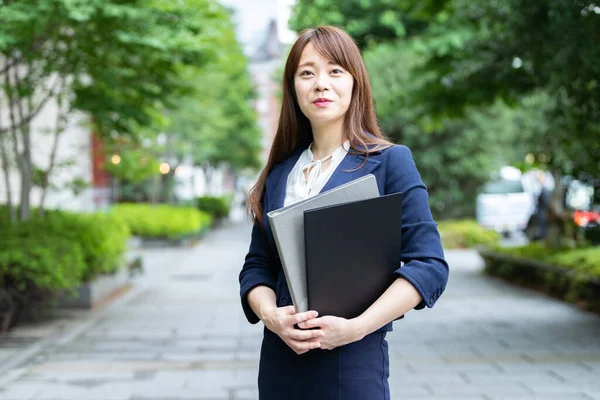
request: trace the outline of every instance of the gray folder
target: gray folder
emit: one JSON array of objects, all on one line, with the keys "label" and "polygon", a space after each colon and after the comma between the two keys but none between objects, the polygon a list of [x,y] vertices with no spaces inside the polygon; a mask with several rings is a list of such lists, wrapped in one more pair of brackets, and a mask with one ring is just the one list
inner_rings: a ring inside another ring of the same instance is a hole
[{"label": "gray folder", "polygon": [[286,207],[272,211],[267,214],[272,230],[294,306],[297,312],[303,312],[308,311],[308,304],[304,232],[304,211],[326,206],[374,198],[380,195],[374,175],[370,174]]}]

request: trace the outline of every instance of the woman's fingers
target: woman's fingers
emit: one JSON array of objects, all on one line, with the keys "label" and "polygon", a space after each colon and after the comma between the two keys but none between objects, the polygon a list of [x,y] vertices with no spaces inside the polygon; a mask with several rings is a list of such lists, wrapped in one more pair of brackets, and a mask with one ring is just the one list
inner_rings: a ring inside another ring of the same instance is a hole
[{"label": "woman's fingers", "polygon": [[286,306],[281,308],[283,312],[287,315],[292,315],[296,314],[295,307],[293,306]]},{"label": "woman's fingers", "polygon": [[289,340],[288,345],[292,350],[298,354],[302,354],[314,349],[320,348],[320,344],[319,342],[311,341],[305,341]]},{"label": "woman's fingers", "polygon": [[316,318],[319,314],[313,310],[296,314],[294,306],[288,306],[279,308],[280,317],[278,325],[276,329],[278,333],[290,348],[299,355],[321,347],[321,343],[317,340],[325,334],[320,330],[306,330],[306,331],[295,329],[294,325]]},{"label": "woman's fingers", "polygon": [[290,337],[295,340],[302,341],[319,338],[323,336],[324,332],[320,330],[316,330],[304,331],[296,329],[292,329],[294,330],[290,333]]},{"label": "woman's fingers", "polygon": [[303,329],[308,329],[318,327],[322,327],[324,326],[324,322],[323,318],[314,318],[309,320],[308,320],[299,324],[299,327]]},{"label": "woman's fingers", "polygon": [[309,320],[317,317],[318,315],[319,314],[315,311],[306,311],[308,312],[298,313],[292,316],[293,321],[292,325],[301,323],[301,322]]}]

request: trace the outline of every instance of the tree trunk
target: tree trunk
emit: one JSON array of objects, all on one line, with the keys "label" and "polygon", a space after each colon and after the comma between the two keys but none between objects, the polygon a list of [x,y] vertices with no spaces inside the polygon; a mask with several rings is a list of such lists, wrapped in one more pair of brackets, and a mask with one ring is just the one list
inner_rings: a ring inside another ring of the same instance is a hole
[{"label": "tree trunk", "polygon": [[194,169],[194,165],[193,163],[190,167],[191,172],[190,173],[190,184],[191,190],[190,190],[192,202],[194,205],[194,207],[196,203],[195,184],[195,178]]},{"label": "tree trunk", "polygon": [[[24,124],[20,129],[22,137],[23,149],[21,156],[21,193],[20,204],[21,220],[26,222],[30,217],[30,197],[32,182],[32,172],[31,147],[30,124]],[[17,99],[16,104],[20,121],[24,121],[24,105],[22,99]],[[15,87],[19,87],[20,79],[17,68],[13,68],[13,78]],[[28,98],[30,104],[31,106],[31,98]]]},{"label": "tree trunk", "polygon": [[45,202],[49,186],[49,179],[55,166],[60,135],[64,132],[67,118],[66,119],[67,112],[63,108],[63,95],[59,93],[57,97],[57,116],[53,143],[49,162],[49,166],[45,174],[42,184],[42,191],[38,214],[38,215],[43,216],[45,211]]},{"label": "tree trunk", "polygon": [[[0,159],[2,167],[6,190],[6,198],[7,208],[9,213],[9,217],[12,224],[16,224],[16,214],[12,202],[12,191],[10,179],[9,162],[9,157],[5,145],[4,141],[7,135],[0,134]],[[1,119],[0,121],[0,127],[1,125]],[[1,110],[1,104],[0,107]]]},{"label": "tree trunk", "polygon": [[[15,114],[15,106],[16,100],[13,92],[15,88],[10,77],[10,73],[7,73],[4,78],[5,86],[5,91],[8,99],[9,117],[10,120],[9,127],[7,130],[12,135],[13,152],[17,165],[18,169],[18,173],[22,176],[23,172],[23,165],[22,158],[20,153],[18,136],[17,129],[17,118]],[[10,62],[11,58],[7,58],[7,62]],[[16,214],[15,216],[15,222],[16,220]]]},{"label": "tree trunk", "polygon": [[160,196],[161,178],[160,176],[153,176],[151,179],[150,199],[150,203],[153,205],[157,204]]},{"label": "tree trunk", "polygon": [[205,178],[205,191],[207,195],[213,195],[213,190],[212,186],[213,182],[213,177],[214,169],[208,161],[207,161],[203,163],[202,162],[202,167],[201,167],[204,172]]},{"label": "tree trunk", "polygon": [[561,173],[559,169],[555,168],[552,171],[555,184],[554,189],[551,195],[550,205],[547,211],[547,219],[548,223],[547,234],[545,240],[545,247],[555,249],[562,247],[565,241],[565,228],[568,217],[568,213],[565,212],[563,205],[563,200],[565,196],[565,192],[566,188],[561,184]]},{"label": "tree trunk", "polygon": [[5,183],[6,191],[6,201],[10,219],[11,223],[15,224],[17,221],[16,213],[12,203],[12,191],[10,179],[9,160],[7,151],[4,143],[5,135],[0,135],[0,155]]}]

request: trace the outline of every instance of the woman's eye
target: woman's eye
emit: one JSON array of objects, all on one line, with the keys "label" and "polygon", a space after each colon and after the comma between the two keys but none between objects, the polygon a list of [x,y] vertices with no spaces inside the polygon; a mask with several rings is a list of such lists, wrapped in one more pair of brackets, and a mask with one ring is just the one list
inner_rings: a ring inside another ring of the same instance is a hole
[{"label": "woman's eye", "polygon": [[301,76],[307,76],[312,73],[311,71],[305,70],[301,72],[300,75]]},{"label": "woman's eye", "polygon": [[333,68],[332,72],[338,74],[342,73],[343,71],[340,69],[336,69],[338,68],[334,69]]}]

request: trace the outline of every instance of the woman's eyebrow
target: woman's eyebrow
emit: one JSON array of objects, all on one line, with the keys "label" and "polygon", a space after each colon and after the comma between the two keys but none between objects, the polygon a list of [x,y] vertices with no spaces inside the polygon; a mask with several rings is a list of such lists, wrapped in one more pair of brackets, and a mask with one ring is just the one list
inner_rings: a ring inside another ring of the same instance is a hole
[{"label": "woman's eyebrow", "polygon": [[[312,61],[308,61],[299,65],[298,68],[301,68],[307,66],[314,66],[315,63]],[[328,64],[329,65],[339,65],[339,64],[333,61],[329,61]]]}]

